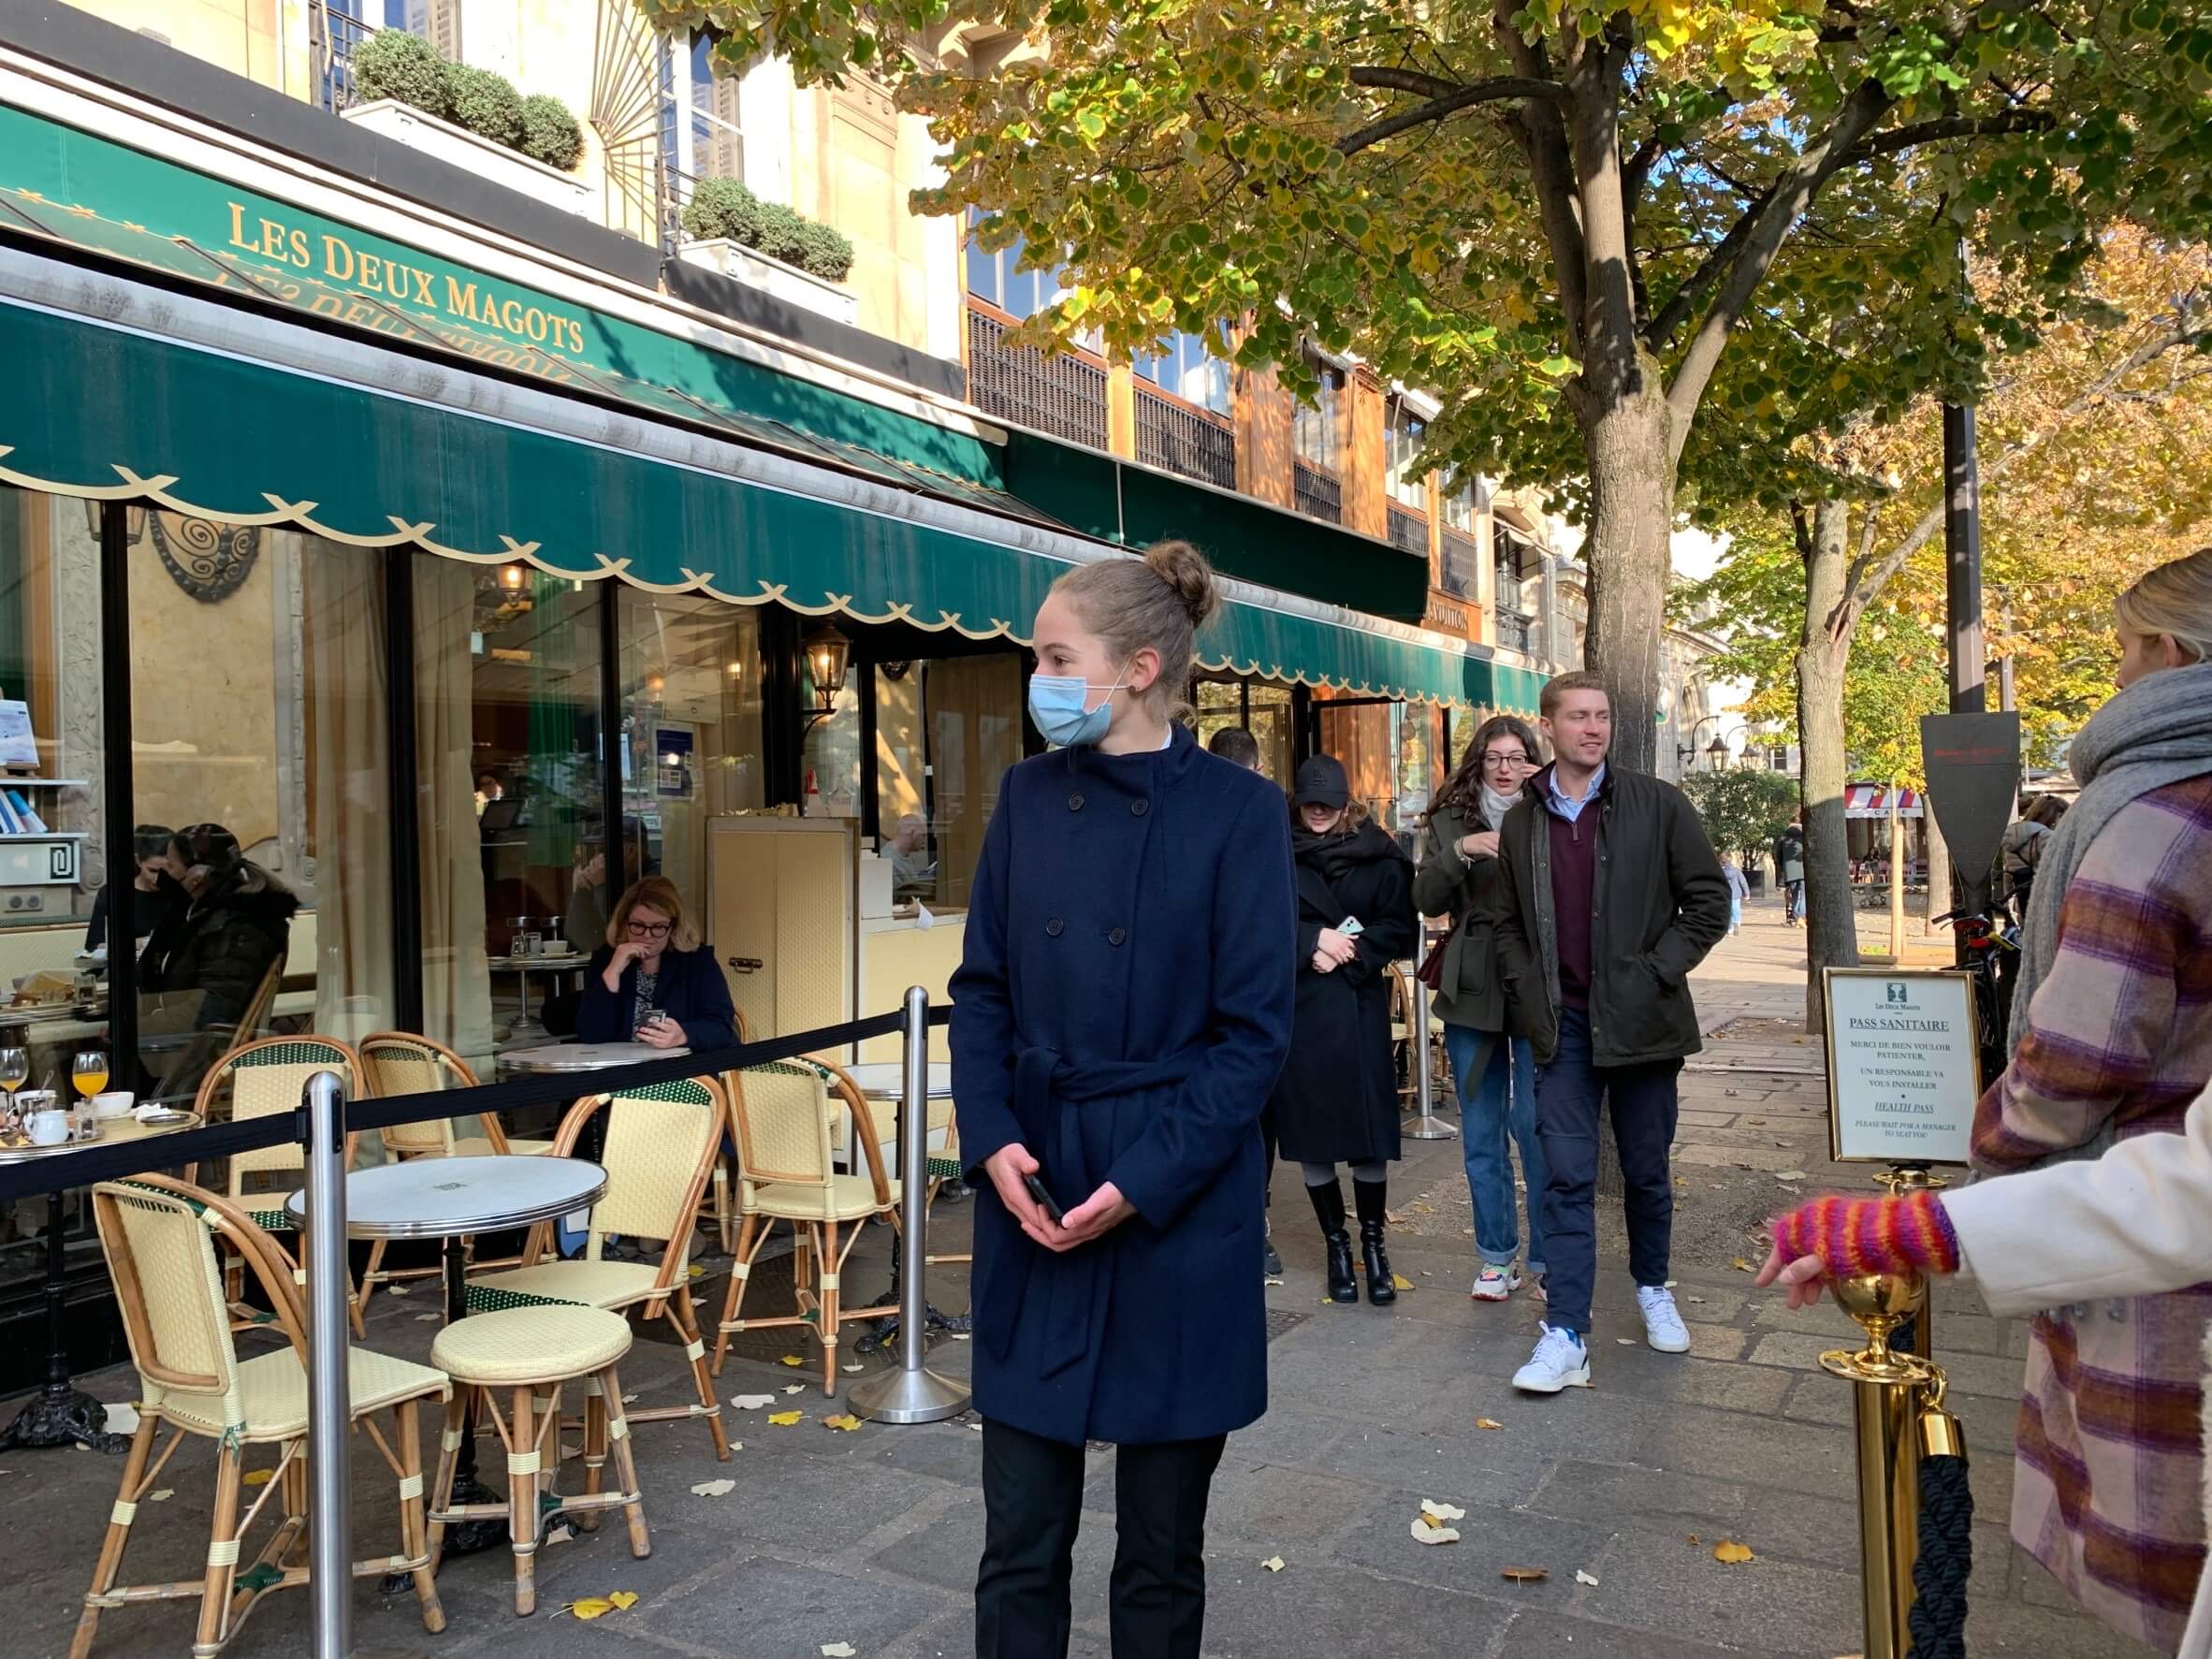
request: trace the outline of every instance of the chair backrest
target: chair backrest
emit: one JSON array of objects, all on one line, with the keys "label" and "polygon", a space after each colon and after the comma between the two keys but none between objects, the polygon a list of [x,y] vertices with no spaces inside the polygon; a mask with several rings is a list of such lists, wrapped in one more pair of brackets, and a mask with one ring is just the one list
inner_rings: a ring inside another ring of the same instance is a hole
[{"label": "chair backrest", "polygon": [[269,1294],[280,1326],[296,1346],[302,1342],[298,1304],[290,1274],[273,1273],[268,1236],[213,1194],[159,1175],[95,1186],[92,1207],[117,1294],[130,1348],[151,1406],[179,1396],[205,1404],[199,1415],[230,1426],[243,1423],[231,1318],[213,1240],[217,1230],[230,1234]]},{"label": "chair backrest", "polygon": [[768,1063],[730,1073],[732,1113],[737,1133],[743,1196],[748,1202],[756,1185],[811,1186],[822,1193],[825,1219],[835,1206],[834,1157],[838,1129],[849,1113],[857,1130],[852,1138],[866,1160],[880,1202],[889,1204],[889,1189],[878,1136],[866,1099],[842,1070],[818,1062],[801,1059]]},{"label": "chair backrest", "polygon": [[[454,1051],[423,1035],[400,1032],[376,1032],[363,1038],[357,1047],[365,1085],[371,1096],[386,1098],[476,1086],[478,1080],[471,1068]],[[380,1131],[386,1151],[397,1157],[453,1155],[458,1119],[436,1118],[388,1127]],[[504,1137],[494,1118],[483,1117],[484,1133],[496,1151],[505,1151]]]},{"label": "chair backrest", "polygon": [[682,1079],[580,1101],[563,1123],[556,1151],[566,1156],[584,1122],[596,1110],[607,1113],[601,1161],[607,1173],[607,1187],[592,1207],[587,1244],[587,1259],[601,1259],[604,1235],[618,1234],[667,1241],[663,1274],[680,1261],[730,1114],[721,1087],[706,1078]]},{"label": "chair backrest", "polygon": [[[349,1099],[362,1097],[361,1066],[353,1049],[346,1043],[316,1035],[267,1038],[233,1048],[202,1080],[196,1108],[209,1122],[227,1092],[230,1120],[235,1122],[296,1111],[308,1080],[318,1070],[336,1070],[343,1080]],[[233,1198],[244,1194],[244,1176],[253,1172],[298,1171],[304,1167],[304,1151],[296,1142],[231,1156],[228,1190]]]}]

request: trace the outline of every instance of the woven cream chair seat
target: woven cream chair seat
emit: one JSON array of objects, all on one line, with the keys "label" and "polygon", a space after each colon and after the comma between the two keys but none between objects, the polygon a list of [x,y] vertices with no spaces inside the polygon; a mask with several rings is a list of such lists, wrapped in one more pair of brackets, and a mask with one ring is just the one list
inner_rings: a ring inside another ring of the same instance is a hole
[{"label": "woven cream chair seat", "polygon": [[461,1137],[454,1142],[451,1157],[475,1157],[491,1156],[502,1153],[513,1156],[544,1156],[552,1152],[554,1142],[544,1140],[507,1139],[502,1146],[495,1145],[489,1139],[479,1137]]},{"label": "woven cream chair seat", "polygon": [[[750,1195],[751,1208],[762,1215],[795,1221],[856,1221],[877,1215],[884,1208],[874,1181],[867,1175],[834,1174],[829,1179],[827,1191],[818,1186],[769,1184],[755,1186]],[[897,1203],[901,1188],[898,1180],[887,1180],[889,1202]]]},{"label": "woven cream chair seat", "polygon": [[630,1325],[619,1316],[593,1308],[552,1305],[473,1316],[444,1328],[432,1345],[432,1362],[458,1381],[470,1384],[514,1386],[554,1381],[604,1370],[627,1354],[633,1342]]},{"label": "woven cream chair seat", "polygon": [[[285,1441],[303,1435],[308,1428],[308,1376],[295,1351],[288,1347],[239,1362],[237,1369],[237,1400],[243,1440],[252,1443]],[[404,1400],[431,1397],[443,1403],[449,1390],[441,1371],[363,1348],[349,1348],[349,1402],[356,1416],[390,1407]],[[198,1433],[220,1439],[228,1428],[226,1402],[221,1397],[163,1389],[148,1378],[144,1384],[147,1404],[158,1406],[167,1419]]]},{"label": "woven cream chair seat", "polygon": [[618,1311],[648,1298],[656,1289],[660,1263],[581,1259],[548,1263],[488,1275],[469,1281],[470,1306],[489,1308],[511,1307],[535,1302]]}]

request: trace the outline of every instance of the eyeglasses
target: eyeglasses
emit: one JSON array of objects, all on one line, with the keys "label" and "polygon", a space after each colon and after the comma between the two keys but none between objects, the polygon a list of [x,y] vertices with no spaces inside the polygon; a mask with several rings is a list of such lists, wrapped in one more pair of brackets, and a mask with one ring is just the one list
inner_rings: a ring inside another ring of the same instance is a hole
[{"label": "eyeglasses", "polygon": [[660,939],[670,935],[673,924],[668,922],[657,923],[647,923],[633,918],[627,924],[627,931],[634,937]]},{"label": "eyeglasses", "polygon": [[1523,750],[1486,752],[1481,758],[1486,766],[1500,767],[1519,767],[1527,765],[1531,763]]}]

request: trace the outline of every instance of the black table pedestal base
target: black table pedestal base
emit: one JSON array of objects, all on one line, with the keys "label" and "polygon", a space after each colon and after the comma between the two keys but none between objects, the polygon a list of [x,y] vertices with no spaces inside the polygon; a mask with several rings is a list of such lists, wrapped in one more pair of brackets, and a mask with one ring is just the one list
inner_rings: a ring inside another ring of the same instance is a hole
[{"label": "black table pedestal base", "polygon": [[119,1452],[128,1447],[129,1436],[106,1433],[106,1406],[65,1383],[58,1390],[50,1386],[28,1403],[0,1435],[0,1450],[85,1445],[97,1451]]}]

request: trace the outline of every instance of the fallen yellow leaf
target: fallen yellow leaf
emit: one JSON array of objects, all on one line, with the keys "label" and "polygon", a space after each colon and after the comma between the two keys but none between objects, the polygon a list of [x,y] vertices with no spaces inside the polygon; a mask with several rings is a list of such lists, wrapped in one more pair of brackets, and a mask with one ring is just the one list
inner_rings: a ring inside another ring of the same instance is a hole
[{"label": "fallen yellow leaf", "polygon": [[804,1361],[800,1355],[786,1355],[781,1357],[780,1363],[787,1367],[797,1368],[804,1364]]},{"label": "fallen yellow leaf", "polygon": [[564,1608],[580,1621],[595,1620],[614,1610],[626,1610],[635,1605],[639,1598],[634,1592],[614,1592],[605,1596],[582,1598]]},{"label": "fallen yellow leaf", "polygon": [[1281,1556],[1276,1556],[1268,1559],[1260,1564],[1263,1569],[1271,1573],[1278,1573],[1284,1570],[1286,1564]]},{"label": "fallen yellow leaf", "polygon": [[1594,1587],[1600,1583],[1598,1579],[1585,1570],[1578,1569],[1575,1575],[1576,1581],[1579,1584],[1586,1586]]},{"label": "fallen yellow leaf", "polygon": [[1393,1273],[1392,1277],[1395,1288],[1402,1290],[1409,1290],[1415,1288],[1412,1282],[1401,1274]]},{"label": "fallen yellow leaf", "polygon": [[1749,1260],[1740,1257],[1732,1259],[1730,1265],[1732,1269],[1748,1273],[1754,1271]]},{"label": "fallen yellow leaf", "polygon": [[166,1502],[173,1496],[174,1489],[164,1488],[154,1491],[149,1494],[148,1501],[153,1502]]},{"label": "fallen yellow leaf", "polygon": [[691,1489],[692,1494],[708,1497],[718,1497],[725,1494],[735,1489],[735,1479],[720,1478],[694,1485]]},{"label": "fallen yellow leaf", "polygon": [[1459,1541],[1460,1534],[1452,1527],[1434,1525],[1424,1517],[1416,1519],[1411,1524],[1411,1536],[1419,1543],[1431,1546],[1449,1545]]},{"label": "fallen yellow leaf", "polygon": [[803,1420],[803,1412],[794,1410],[770,1414],[767,1420],[772,1424],[778,1426],[793,1426]]},{"label": "fallen yellow leaf", "polygon": [[1423,1500],[1421,1506],[1422,1513],[1433,1521],[1449,1521],[1466,1518],[1464,1508],[1432,1500]]},{"label": "fallen yellow leaf", "polygon": [[738,1410],[749,1410],[762,1408],[772,1404],[775,1396],[767,1394],[749,1394],[732,1397],[731,1404]]},{"label": "fallen yellow leaf", "polygon": [[1538,1567],[1508,1566],[1501,1570],[1501,1578],[1507,1581],[1519,1583],[1532,1583],[1542,1582],[1548,1579],[1548,1569]]},{"label": "fallen yellow leaf", "polygon": [[799,1394],[805,1391],[805,1385],[793,1384],[785,1387],[782,1391],[787,1396]]},{"label": "fallen yellow leaf", "polygon": [[706,1271],[703,1266],[692,1264],[688,1267],[688,1277],[697,1279],[704,1276]]},{"label": "fallen yellow leaf", "polygon": [[1735,1540],[1725,1540],[1714,1548],[1712,1554],[1717,1561],[1730,1565],[1750,1563],[1757,1559],[1754,1553],[1748,1546]]},{"label": "fallen yellow leaf", "polygon": [[267,1469],[256,1469],[246,1473],[243,1477],[243,1484],[250,1487],[268,1484],[272,1477],[274,1472]]},{"label": "fallen yellow leaf", "polygon": [[854,1659],[857,1652],[850,1643],[840,1642],[821,1645],[820,1652],[824,1659]]},{"label": "fallen yellow leaf", "polygon": [[1505,1427],[1504,1423],[1492,1419],[1485,1417],[1476,1419],[1474,1426],[1478,1430],[1485,1431],[1502,1431]]},{"label": "fallen yellow leaf", "polygon": [[854,1415],[849,1413],[825,1418],[822,1420],[825,1427],[836,1431],[851,1433],[856,1431],[861,1425],[861,1419]]}]

